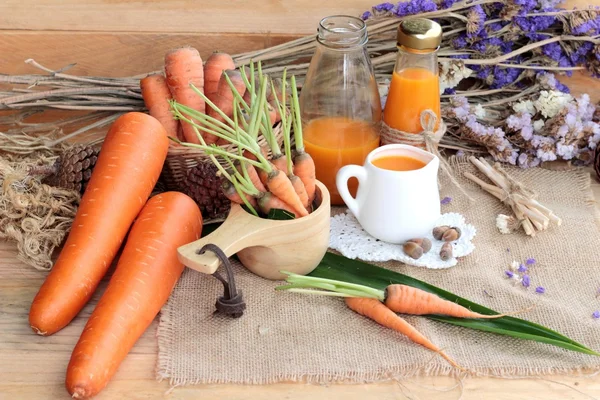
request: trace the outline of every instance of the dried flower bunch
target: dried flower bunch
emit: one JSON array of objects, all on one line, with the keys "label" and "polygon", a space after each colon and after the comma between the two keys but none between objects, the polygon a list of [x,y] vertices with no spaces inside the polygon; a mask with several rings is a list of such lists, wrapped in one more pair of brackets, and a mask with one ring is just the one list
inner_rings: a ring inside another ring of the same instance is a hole
[{"label": "dried flower bunch", "polygon": [[600,13],[597,9],[567,10],[557,8],[559,1],[551,0],[464,1],[448,0],[411,0],[407,2],[379,4],[362,16],[373,23],[386,18],[409,18],[414,15],[436,19],[443,27],[445,34],[439,51],[441,88],[445,106],[443,112],[449,126],[449,135],[459,140],[454,146],[461,148],[465,143],[484,147],[496,160],[523,167],[534,167],[545,161],[571,160],[576,164],[587,164],[593,161],[594,151],[600,139],[600,127],[596,115],[596,106],[591,104],[587,95],[575,98],[568,94],[568,88],[557,80],[554,73],[571,75],[573,71],[586,69],[596,76],[600,76]]}]

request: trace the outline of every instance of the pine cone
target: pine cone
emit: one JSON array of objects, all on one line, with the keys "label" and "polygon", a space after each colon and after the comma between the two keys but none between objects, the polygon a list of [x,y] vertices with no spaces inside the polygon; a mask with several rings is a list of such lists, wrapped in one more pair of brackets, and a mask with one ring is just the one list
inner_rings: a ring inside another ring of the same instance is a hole
[{"label": "pine cone", "polygon": [[600,179],[600,146],[597,146],[595,150],[594,165],[594,169],[597,175],[598,179]]},{"label": "pine cone", "polygon": [[224,195],[221,188],[222,179],[217,174],[217,168],[211,163],[200,163],[188,171],[185,181],[183,183],[183,192],[195,200],[201,210],[202,214],[205,219],[213,219],[225,217],[229,211],[231,203]]},{"label": "pine cone", "polygon": [[53,166],[53,173],[44,179],[43,183],[50,185],[78,191],[83,194],[98,158],[99,150],[89,146],[80,145],[76,145],[63,151]]}]

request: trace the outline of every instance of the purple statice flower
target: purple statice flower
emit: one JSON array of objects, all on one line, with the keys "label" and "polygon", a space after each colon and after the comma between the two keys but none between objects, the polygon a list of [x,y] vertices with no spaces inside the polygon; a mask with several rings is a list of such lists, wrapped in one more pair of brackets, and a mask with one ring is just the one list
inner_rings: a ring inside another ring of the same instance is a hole
[{"label": "purple statice flower", "polygon": [[600,311],[596,310],[592,315],[592,318],[596,319],[600,319]]},{"label": "purple statice flower", "polygon": [[474,43],[471,47],[472,49],[481,53],[485,53],[485,52],[487,48],[485,41],[481,41]]},{"label": "purple statice flower", "polygon": [[458,119],[464,122],[470,114],[470,106],[466,97],[462,96],[455,96],[451,98],[451,103],[453,107],[452,111],[453,111],[457,118]]},{"label": "purple statice flower", "polygon": [[452,200],[452,198],[447,196],[445,197],[439,202],[443,205],[449,204]]},{"label": "purple statice flower", "polygon": [[515,275],[512,271],[506,270],[505,273],[507,277],[512,279]]},{"label": "purple statice flower", "polygon": [[531,140],[531,144],[536,148],[536,156],[542,161],[555,161],[557,158],[555,151],[555,146],[556,140],[552,137],[543,136],[534,134]]},{"label": "purple statice flower", "polygon": [[540,286],[538,286],[537,288],[536,286],[535,292],[541,294],[545,293],[545,291],[546,291],[544,287]]},{"label": "purple statice flower", "polygon": [[372,13],[370,11],[366,11],[362,14],[361,19],[363,20],[367,20],[372,17]]},{"label": "purple statice flower", "polygon": [[431,0],[411,0],[406,2],[399,2],[395,8],[396,9],[391,12],[398,17],[403,17],[408,15],[412,15],[427,12],[436,11],[437,7],[436,3]]},{"label": "purple statice flower", "polygon": [[452,42],[452,46],[456,49],[464,49],[467,45],[467,36],[464,34],[459,34]]},{"label": "purple statice flower", "polygon": [[569,55],[569,59],[571,63],[575,65],[580,64],[585,62],[587,55],[594,49],[594,44],[590,42],[582,42],[576,49],[576,50]]},{"label": "purple statice flower", "polygon": [[565,143],[561,141],[562,142],[557,142],[556,147],[556,154],[565,160],[569,160],[576,157],[578,154],[578,148],[573,144],[565,144]]},{"label": "purple statice flower", "polygon": [[521,264],[520,264],[518,269],[517,270],[518,272],[523,273],[528,271],[528,269],[525,265]]},{"label": "purple statice flower", "polygon": [[519,13],[521,14],[525,14],[536,8],[537,4],[538,6],[538,1],[536,0],[514,0],[514,3],[520,6],[521,6]]},{"label": "purple statice flower", "polygon": [[543,89],[557,90],[566,93],[570,92],[569,88],[556,79],[556,77],[553,73],[549,72],[539,72],[536,76],[537,82],[541,84]]},{"label": "purple statice flower", "polygon": [[526,274],[527,275],[523,275],[522,280],[522,285],[527,288],[530,286],[530,276]]},{"label": "purple statice flower", "polygon": [[551,37],[549,34],[536,32],[529,32],[524,35],[532,41],[536,41],[534,42],[541,41],[547,39]]},{"label": "purple statice flower", "polygon": [[533,258],[528,258],[525,262],[526,265],[532,265],[536,263],[536,260]]},{"label": "purple statice flower", "polygon": [[537,167],[540,163],[541,161],[535,155],[528,152],[522,152],[519,156],[517,161],[517,165],[522,168],[532,168]]},{"label": "purple statice flower", "polygon": [[527,111],[523,113],[519,113],[515,115],[511,115],[506,119],[506,123],[509,128],[519,132],[524,140],[531,140],[534,131],[532,123],[531,116]]},{"label": "purple statice flower", "polygon": [[456,93],[456,92],[455,88],[446,88],[443,93],[443,95],[455,95]]},{"label": "purple statice flower", "polygon": [[586,21],[576,26],[573,26],[571,30],[571,34],[578,35],[585,35],[592,36],[600,34],[600,14],[596,18],[587,20]]},{"label": "purple statice flower", "polygon": [[383,3],[382,3],[373,7],[373,10],[377,12],[386,12],[391,10],[394,8],[394,4],[387,2]]},{"label": "purple statice flower", "polygon": [[441,4],[441,8],[444,9],[446,9],[451,7],[457,2],[461,0],[442,0]]},{"label": "purple statice flower", "polygon": [[518,16],[513,19],[514,23],[525,32],[537,32],[542,31],[550,27],[556,20],[556,16],[545,16],[529,16],[528,17],[522,16]]},{"label": "purple statice flower", "polygon": [[467,25],[466,23],[467,37],[472,38],[478,37],[484,28],[484,23],[486,19],[486,14],[481,5],[475,5],[468,10],[467,17]]},{"label": "purple statice flower", "polygon": [[542,53],[550,58],[555,61],[560,62],[561,59],[565,58],[565,55],[561,46],[559,42],[554,42],[542,46],[541,49],[542,49]]}]

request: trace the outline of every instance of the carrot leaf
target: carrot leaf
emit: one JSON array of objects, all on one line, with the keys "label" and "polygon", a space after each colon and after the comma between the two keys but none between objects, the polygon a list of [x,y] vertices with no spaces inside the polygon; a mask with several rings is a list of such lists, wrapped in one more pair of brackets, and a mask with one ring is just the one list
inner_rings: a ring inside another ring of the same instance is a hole
[{"label": "carrot leaf", "polygon": [[272,208],[269,212],[267,216],[267,219],[276,220],[288,220],[295,219],[295,214],[291,213],[288,211],[281,209]]}]

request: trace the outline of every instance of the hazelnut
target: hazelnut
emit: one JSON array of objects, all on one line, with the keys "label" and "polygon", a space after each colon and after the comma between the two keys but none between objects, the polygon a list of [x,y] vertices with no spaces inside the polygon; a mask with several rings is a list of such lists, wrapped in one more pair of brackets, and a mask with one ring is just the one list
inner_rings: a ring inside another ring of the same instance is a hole
[{"label": "hazelnut", "polygon": [[454,241],[459,239],[461,235],[461,231],[458,227],[453,227],[449,229],[442,235],[442,240],[446,242],[449,242]]},{"label": "hazelnut", "polygon": [[433,237],[437,240],[442,240],[442,238],[443,234],[451,228],[450,226],[438,226],[433,229]]},{"label": "hazelnut", "polygon": [[453,250],[451,242],[447,242],[442,245],[440,252],[440,258],[444,261],[446,261],[452,258],[452,254]]},{"label": "hazelnut", "polygon": [[416,259],[420,258],[423,254],[423,249],[421,246],[414,242],[409,241],[409,242],[404,243],[403,248],[404,253],[410,257],[414,259]]},{"label": "hazelnut", "polygon": [[419,238],[415,239],[412,239],[406,242],[412,242],[417,244],[422,248],[424,253],[426,253],[431,249],[432,245],[431,241],[429,239],[425,238]]}]

